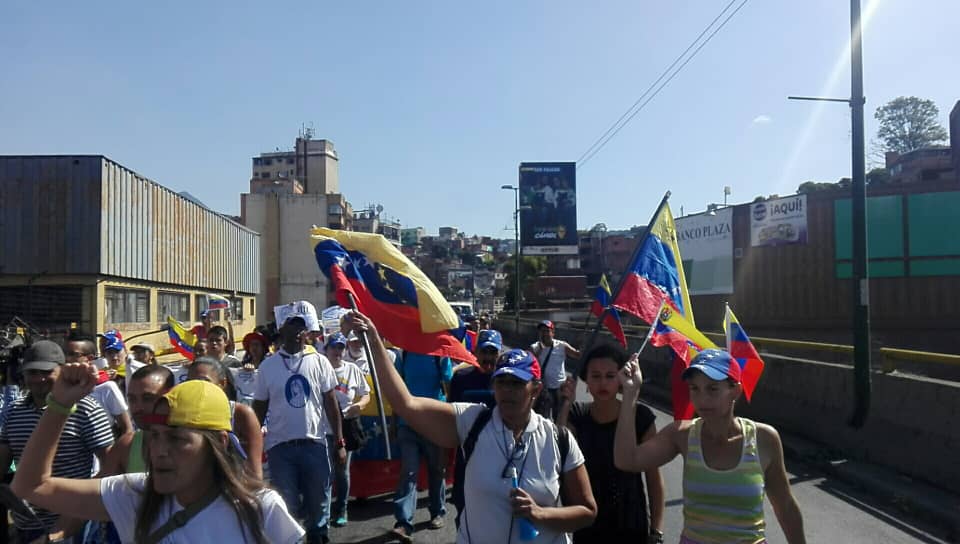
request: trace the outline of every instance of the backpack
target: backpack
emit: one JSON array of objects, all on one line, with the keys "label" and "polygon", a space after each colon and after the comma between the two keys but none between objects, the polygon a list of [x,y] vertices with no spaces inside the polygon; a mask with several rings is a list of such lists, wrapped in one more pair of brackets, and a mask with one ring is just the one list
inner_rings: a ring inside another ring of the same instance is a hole
[{"label": "backpack", "polygon": [[[475,448],[480,433],[492,417],[493,409],[485,407],[472,425],[461,447],[457,449],[457,453],[451,501],[457,508],[455,523],[458,528],[465,506],[465,470]],[[560,455],[558,471],[560,484],[559,495],[562,503],[564,489],[562,473],[562,469],[565,464],[570,445],[570,438],[569,429],[563,426],[559,426],[550,420],[546,420],[552,425]]]}]

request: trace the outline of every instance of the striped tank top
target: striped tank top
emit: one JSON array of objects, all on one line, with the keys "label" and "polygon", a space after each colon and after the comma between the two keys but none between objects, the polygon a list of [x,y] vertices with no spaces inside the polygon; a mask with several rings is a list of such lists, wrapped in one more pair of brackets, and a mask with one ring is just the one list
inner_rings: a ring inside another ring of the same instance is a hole
[{"label": "striped tank top", "polygon": [[696,418],[690,428],[688,436],[688,450],[684,465],[683,487],[684,491],[684,542],[703,544],[721,543],[754,544],[765,542],[764,524],[764,476],[758,453],[756,424],[751,420],[738,418],[743,434],[743,446],[741,456],[737,466],[729,470],[718,470],[708,467],[704,459],[701,443],[702,419]]}]

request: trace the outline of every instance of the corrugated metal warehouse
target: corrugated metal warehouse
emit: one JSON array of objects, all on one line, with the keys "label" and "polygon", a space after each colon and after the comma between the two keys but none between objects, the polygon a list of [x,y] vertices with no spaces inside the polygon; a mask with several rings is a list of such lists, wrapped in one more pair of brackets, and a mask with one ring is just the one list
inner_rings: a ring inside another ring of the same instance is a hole
[{"label": "corrugated metal warehouse", "polygon": [[103,156],[0,156],[0,324],[16,315],[37,326],[59,329],[72,323],[92,332],[114,327],[132,334],[157,329],[168,313],[184,322],[192,322],[205,307],[207,293],[219,294],[233,299],[235,309],[234,326],[245,331],[253,327],[254,299],[260,288],[260,245],[259,234]]}]

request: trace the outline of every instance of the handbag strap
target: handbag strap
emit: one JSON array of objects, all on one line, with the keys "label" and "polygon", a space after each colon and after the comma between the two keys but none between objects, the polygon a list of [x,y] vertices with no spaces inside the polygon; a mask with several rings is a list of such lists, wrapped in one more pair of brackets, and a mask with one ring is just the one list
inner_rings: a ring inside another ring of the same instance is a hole
[{"label": "handbag strap", "polygon": [[214,502],[220,495],[219,490],[214,487],[205,495],[199,500],[172,515],[165,523],[150,534],[144,542],[147,544],[157,544],[168,535],[174,531],[183,527],[193,518]]}]

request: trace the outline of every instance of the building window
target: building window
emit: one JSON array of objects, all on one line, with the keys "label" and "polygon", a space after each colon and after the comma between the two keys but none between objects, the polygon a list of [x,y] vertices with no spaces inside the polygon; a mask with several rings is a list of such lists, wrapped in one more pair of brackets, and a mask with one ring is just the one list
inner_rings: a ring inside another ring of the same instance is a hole
[{"label": "building window", "polygon": [[289,156],[286,160],[286,163],[289,164],[294,164],[294,158],[290,157]]},{"label": "building window", "polygon": [[158,293],[158,305],[157,322],[163,323],[166,322],[167,316],[171,316],[175,319],[182,322],[186,322],[190,320],[189,295],[180,293],[162,291]]},{"label": "building window", "polygon": [[262,162],[260,158],[253,158],[253,164],[254,166],[258,166],[261,165],[261,161]]},{"label": "building window", "polygon": [[205,295],[195,295],[196,315],[195,319],[200,320],[200,313],[207,309],[207,299]]},{"label": "building window", "polygon": [[270,177],[270,173],[268,172],[262,172],[261,174],[261,178],[264,179],[269,179]]},{"label": "building window", "polygon": [[107,287],[105,291],[106,322],[110,324],[127,323],[147,323],[149,319],[149,291],[136,289],[124,289]]},{"label": "building window", "polygon": [[250,306],[249,313],[251,316],[255,316],[255,298],[251,298],[250,301]]},{"label": "building window", "polygon": [[263,159],[263,165],[268,166],[272,165],[272,159]]},{"label": "building window", "polygon": [[242,321],[244,317],[244,312],[243,297],[231,297],[231,312],[232,320]]}]

